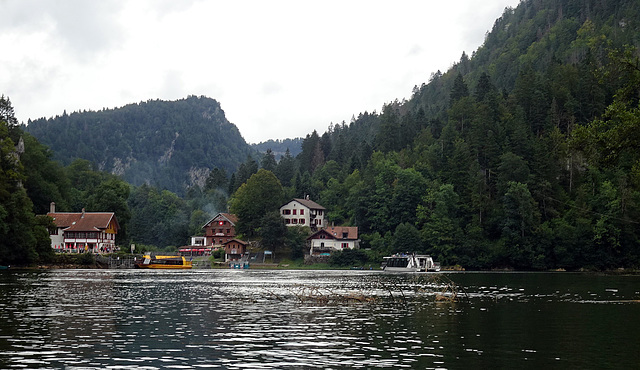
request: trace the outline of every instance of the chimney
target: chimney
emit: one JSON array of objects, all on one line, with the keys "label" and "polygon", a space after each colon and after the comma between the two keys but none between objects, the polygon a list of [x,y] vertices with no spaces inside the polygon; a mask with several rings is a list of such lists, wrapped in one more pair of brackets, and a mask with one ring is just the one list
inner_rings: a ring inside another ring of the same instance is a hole
[{"label": "chimney", "polygon": [[85,208],[82,208],[82,213],[81,218],[84,218],[85,214]]},{"label": "chimney", "polygon": [[55,213],[55,202],[51,202],[50,205],[50,213]]}]

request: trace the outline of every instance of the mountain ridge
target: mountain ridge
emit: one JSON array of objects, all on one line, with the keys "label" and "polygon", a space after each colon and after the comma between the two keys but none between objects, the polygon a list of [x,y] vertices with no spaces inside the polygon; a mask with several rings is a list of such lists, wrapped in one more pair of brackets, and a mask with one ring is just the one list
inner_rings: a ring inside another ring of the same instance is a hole
[{"label": "mountain ridge", "polygon": [[149,184],[181,194],[188,188],[195,185],[203,187],[210,170],[218,166],[232,173],[253,150],[242,137],[237,127],[227,120],[219,102],[214,99],[202,96],[190,96],[176,101],[151,100],[126,105],[118,108],[78,112],[50,118],[31,121],[23,128],[52,150],[54,159],[67,166],[76,158],[86,159],[94,163],[97,169],[119,175],[134,185]]}]

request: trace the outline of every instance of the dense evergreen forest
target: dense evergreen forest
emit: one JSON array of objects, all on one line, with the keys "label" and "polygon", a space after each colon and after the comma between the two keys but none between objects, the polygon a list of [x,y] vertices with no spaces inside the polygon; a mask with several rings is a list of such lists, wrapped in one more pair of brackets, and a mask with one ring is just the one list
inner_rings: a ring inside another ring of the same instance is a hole
[{"label": "dense evergreen forest", "polygon": [[196,185],[203,186],[210,170],[216,166],[231,172],[236,170],[238,166],[252,151],[241,135],[236,126],[228,122],[219,103],[211,98],[191,96],[185,99],[174,101],[151,100],[114,109],[68,113],[53,118],[30,121],[22,128],[53,150],[53,159],[67,166],[76,158],[85,159],[97,165],[97,169],[119,175],[126,181],[134,185],[148,184],[183,195],[187,188]]},{"label": "dense evergreen forest", "polygon": [[[299,154],[276,155],[270,147],[258,158],[244,151],[234,168],[206,161],[184,167],[210,167],[206,180],[177,195],[159,182],[128,185],[121,178],[97,171],[105,159],[93,158],[57,163],[50,160],[58,155],[21,130],[12,115],[11,103],[3,97],[2,170],[0,181],[1,261],[34,261],[49,253],[43,243],[46,220],[35,218],[32,213],[44,213],[52,199],[64,210],[114,210],[124,228],[117,242],[161,247],[182,245],[216,212],[229,209],[240,217],[238,228],[246,237],[294,258],[300,257],[308,228],[284,228],[276,208],[292,197],[308,196],[328,209],[330,223],[358,226],[363,250],[338,254],[332,259],[335,264],[378,263],[382,255],[399,251],[429,252],[444,265],[460,265],[468,269],[510,268],[523,269],[604,269],[640,266],[640,52],[640,4],[636,1],[564,0],[526,0],[497,19],[482,45],[469,56],[465,53],[446,73],[435,71],[426,83],[415,87],[409,100],[389,102],[378,112],[363,112],[349,122],[330,126],[322,135],[315,131],[303,138]],[[18,143],[23,137],[25,150],[16,161]],[[39,230],[23,241],[26,230]],[[116,152],[108,158],[127,158]]]}]

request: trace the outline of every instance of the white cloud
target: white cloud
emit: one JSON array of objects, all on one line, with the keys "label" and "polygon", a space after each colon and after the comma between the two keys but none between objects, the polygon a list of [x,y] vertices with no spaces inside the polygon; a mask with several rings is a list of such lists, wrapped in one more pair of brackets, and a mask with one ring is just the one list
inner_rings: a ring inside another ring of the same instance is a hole
[{"label": "white cloud", "polygon": [[179,99],[191,94],[209,96],[219,101],[231,122],[235,123],[249,142],[306,135],[315,129],[322,133],[331,122],[338,123],[364,111],[380,110],[383,103],[410,96],[412,87],[427,81],[431,73],[439,69],[444,71],[466,51],[469,55],[482,43],[485,33],[506,6],[517,6],[518,0],[492,0],[479,3],[471,0],[454,0],[446,2],[414,1],[325,1],[321,2],[273,1],[91,1],[0,0],[0,12],[10,21],[0,24],[0,44],[4,52],[0,55],[0,86],[13,102],[18,120],[24,121],[79,110],[118,106],[150,99]]}]

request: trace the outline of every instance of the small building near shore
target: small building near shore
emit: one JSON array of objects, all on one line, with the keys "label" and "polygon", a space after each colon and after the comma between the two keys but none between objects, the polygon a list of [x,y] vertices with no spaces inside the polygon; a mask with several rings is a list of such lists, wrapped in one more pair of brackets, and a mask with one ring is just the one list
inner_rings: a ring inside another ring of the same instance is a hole
[{"label": "small building near shore", "polygon": [[224,244],[225,256],[225,262],[235,261],[239,261],[247,254],[248,250],[249,243],[238,239],[232,239]]},{"label": "small building near shore", "polygon": [[339,226],[337,227],[330,227],[317,231],[307,238],[310,245],[309,255],[313,257],[329,257],[333,252],[348,249],[359,249],[358,228],[356,227]]}]

